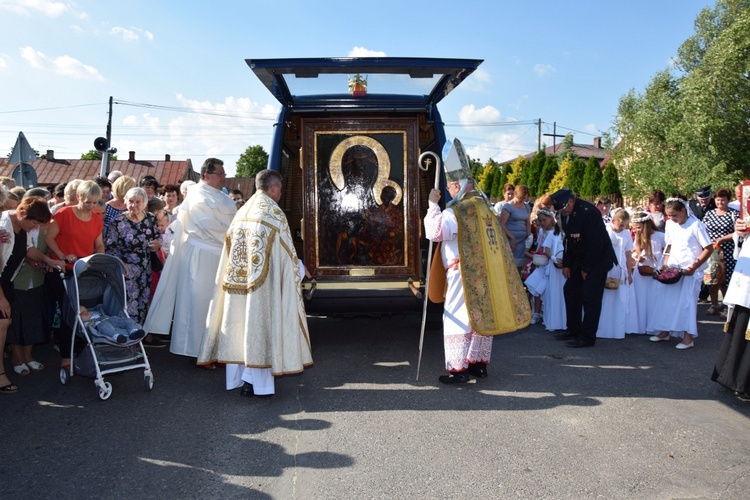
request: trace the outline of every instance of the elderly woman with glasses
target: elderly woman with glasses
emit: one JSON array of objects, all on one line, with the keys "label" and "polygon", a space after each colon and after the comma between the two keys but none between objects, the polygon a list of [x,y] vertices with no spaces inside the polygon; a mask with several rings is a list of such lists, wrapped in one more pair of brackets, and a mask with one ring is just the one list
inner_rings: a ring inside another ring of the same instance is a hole
[{"label": "elderly woman with glasses", "polygon": [[142,325],[148,311],[152,276],[151,269],[151,253],[157,251],[161,245],[155,215],[146,211],[147,193],[143,188],[131,188],[125,195],[126,210],[111,223],[107,233],[106,246],[106,253],[119,258],[125,265],[127,269],[126,280],[126,288],[128,300],[128,315],[138,323]]},{"label": "elderly woman with glasses", "polygon": [[[49,225],[45,239],[50,256],[65,262],[67,274],[71,274],[74,263],[80,258],[97,253],[104,253],[104,244],[102,235],[103,227],[103,219],[95,214],[94,210],[102,194],[101,188],[93,181],[88,180],[80,183],[76,192],[78,201],[76,205],[64,207],[57,212]],[[60,349],[62,368],[69,367],[72,335],[70,327],[61,320],[60,327],[55,333],[55,339]],[[51,300],[59,306],[61,311],[68,306],[65,296],[65,288],[58,273],[48,273],[46,283]]]}]

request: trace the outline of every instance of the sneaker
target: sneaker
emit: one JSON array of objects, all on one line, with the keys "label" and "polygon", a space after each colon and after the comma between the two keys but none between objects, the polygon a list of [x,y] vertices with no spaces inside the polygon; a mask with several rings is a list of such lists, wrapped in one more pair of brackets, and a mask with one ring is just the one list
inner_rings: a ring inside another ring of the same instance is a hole
[{"label": "sneaker", "polygon": [[129,333],[129,337],[130,341],[134,341],[139,340],[145,337],[146,333],[143,329],[135,329]]},{"label": "sneaker", "polygon": [[167,344],[163,342],[155,336],[151,334],[151,340],[147,339],[142,341],[143,345],[147,347],[157,348],[161,348],[166,347]]},{"label": "sneaker", "polygon": [[128,337],[122,334],[118,334],[114,336],[114,341],[118,343],[119,344],[123,344],[127,342],[128,341]]}]

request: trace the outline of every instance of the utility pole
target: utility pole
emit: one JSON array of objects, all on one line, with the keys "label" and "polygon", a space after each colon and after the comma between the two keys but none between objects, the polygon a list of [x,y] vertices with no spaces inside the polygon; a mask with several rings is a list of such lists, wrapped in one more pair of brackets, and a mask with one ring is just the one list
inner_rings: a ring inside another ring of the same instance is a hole
[{"label": "utility pole", "polygon": [[565,137],[564,135],[560,135],[556,134],[556,122],[557,121],[553,122],[553,133],[551,134],[543,134],[546,136],[552,136],[553,138],[553,154],[556,154],[556,138],[559,137]]},{"label": "utility pole", "polygon": [[541,118],[539,118],[538,121],[538,147],[537,151],[538,153],[541,149]]},{"label": "utility pole", "polygon": [[111,141],[112,107],[113,109],[113,98],[114,97],[110,96],[109,101],[109,109],[107,127],[106,132],[107,146],[107,150],[102,152],[102,159],[100,171],[100,175],[103,177],[107,176],[109,172],[109,161]]}]

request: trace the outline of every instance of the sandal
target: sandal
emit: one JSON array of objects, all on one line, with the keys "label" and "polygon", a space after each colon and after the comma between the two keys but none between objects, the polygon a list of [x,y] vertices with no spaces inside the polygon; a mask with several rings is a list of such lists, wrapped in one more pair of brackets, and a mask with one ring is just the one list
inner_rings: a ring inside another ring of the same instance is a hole
[{"label": "sandal", "polygon": [[718,306],[711,305],[705,314],[708,316],[711,316],[716,315],[719,313],[719,309]]},{"label": "sandal", "polygon": [[15,365],[14,364],[13,369],[17,375],[25,376],[29,374],[30,373],[29,368],[26,364],[27,363],[23,363],[20,365]]},{"label": "sandal", "polygon": [[[14,393],[18,391],[18,387],[10,383],[10,384],[0,387],[0,394],[10,394]],[[0,373],[0,376],[6,375],[4,371],[3,373]]]},{"label": "sandal", "polygon": [[26,364],[31,371],[33,372],[37,372],[42,371],[45,367],[43,364],[33,360]]}]

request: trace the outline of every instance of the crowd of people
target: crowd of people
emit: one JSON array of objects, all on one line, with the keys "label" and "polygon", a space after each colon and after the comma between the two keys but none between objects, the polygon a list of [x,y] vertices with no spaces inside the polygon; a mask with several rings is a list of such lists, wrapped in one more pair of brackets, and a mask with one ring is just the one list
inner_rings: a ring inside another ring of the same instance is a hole
[{"label": "crowd of people", "polygon": [[[77,351],[70,326],[61,317],[66,291],[63,281],[77,260],[97,252],[111,254],[124,262],[128,313],[147,347],[169,347],[172,353],[194,358],[198,367],[209,369],[227,363],[227,389],[242,387],[242,395],[268,396],[274,393],[273,376],[298,372],[313,362],[299,285],[307,272],[286,238],[290,229],[278,205],[282,179],[275,172],[263,171],[257,179],[259,190],[247,203],[240,191],[221,191],[226,176],[222,161],[211,157],[201,167],[200,182],[161,186],[152,175],[137,180],[117,172],[90,180],[76,179],[51,190],[11,188],[0,178],[0,232],[2,263],[0,278],[0,347],[9,359],[13,375],[20,377],[45,369],[33,356],[33,345],[52,340],[60,351],[61,367],[68,368]],[[446,372],[439,381],[450,384],[467,382],[470,376],[486,377],[493,335],[539,323],[572,348],[593,347],[599,339],[623,339],[629,334],[644,334],[654,343],[678,339],[676,349],[685,350],[696,347],[698,303],[701,298],[711,302],[705,314],[727,320],[729,327],[714,379],[745,396],[750,390],[750,354],[743,359],[749,307],[746,281],[750,276],[742,256],[746,228],[729,189],[700,188],[692,200],[655,190],[641,207],[614,207],[606,197],[591,204],[566,188],[541,196],[531,205],[527,186],[506,184],[502,201],[494,205],[497,224],[484,243],[461,241],[459,227],[482,222],[487,202],[463,167],[447,173],[449,192],[455,204],[440,210],[440,191],[431,191],[425,228],[428,238],[440,243],[444,277]],[[469,266],[494,288],[503,281],[503,303],[481,303],[480,294],[464,295],[463,274]],[[462,254],[464,245],[497,246],[502,234],[509,247],[478,255]],[[278,269],[263,264],[248,243],[251,233],[256,246],[262,241]],[[253,338],[246,318],[267,318],[263,338]],[[0,374],[0,394],[15,393],[18,388],[4,371]],[[270,295],[293,289],[281,308],[267,306]],[[529,308],[519,307],[518,290],[529,295]],[[276,343],[287,346],[287,352],[274,352]],[[473,317],[482,317],[487,323],[480,328]],[[510,316],[512,326],[499,326]]]},{"label": "crowd of people", "polygon": [[[733,193],[725,187],[712,192],[710,185],[699,189],[692,200],[680,195],[669,197],[656,189],[641,207],[613,207],[610,199],[602,198],[593,203],[578,198],[566,188],[539,198],[533,207],[526,203],[528,226],[523,275],[534,313],[531,323],[541,323],[560,340],[566,340],[569,348],[594,347],[598,338],[623,339],[629,334],[647,335],[651,342],[663,342],[677,338],[676,349],[683,350],[695,348],[698,335],[697,306],[700,301],[711,301],[706,314],[727,321],[729,331],[714,378],[744,397],[748,397],[750,378],[750,330],[746,336],[748,293],[730,295],[729,290],[742,290],[750,274],[737,272],[746,228],[738,209],[741,190],[740,184]],[[502,227],[525,208],[518,203],[526,198],[527,187],[507,185],[504,190],[505,199],[494,206],[496,215]],[[506,229],[511,249],[525,236],[522,231],[514,234]],[[516,231],[523,227],[522,219],[515,223]],[[521,191],[521,196],[513,196],[513,189]]]},{"label": "crowd of people", "polygon": [[[60,354],[62,368],[68,368],[80,345],[73,341],[71,326],[63,318],[62,309],[67,306],[66,289],[63,281],[71,275],[74,262],[95,253],[105,253],[115,256],[124,263],[126,271],[127,312],[133,324],[143,325],[174,233],[171,223],[175,221],[184,196],[195,181],[184,181],[181,186],[173,185],[160,186],[155,177],[147,175],[137,180],[114,170],[106,177],[99,176],[91,180],[75,179],[49,190],[39,187],[26,190],[18,186],[9,178],[0,178],[0,240],[2,261],[0,281],[0,345],[4,358],[9,358],[11,370],[0,370],[0,395],[18,392],[18,385],[7,376],[23,377],[42,370],[46,367],[33,357],[33,345],[53,342]],[[143,344],[159,348],[166,345],[150,335]],[[216,189],[227,201],[227,205],[234,211],[235,203],[221,191],[221,182]],[[134,331],[146,333],[139,327]]]}]

